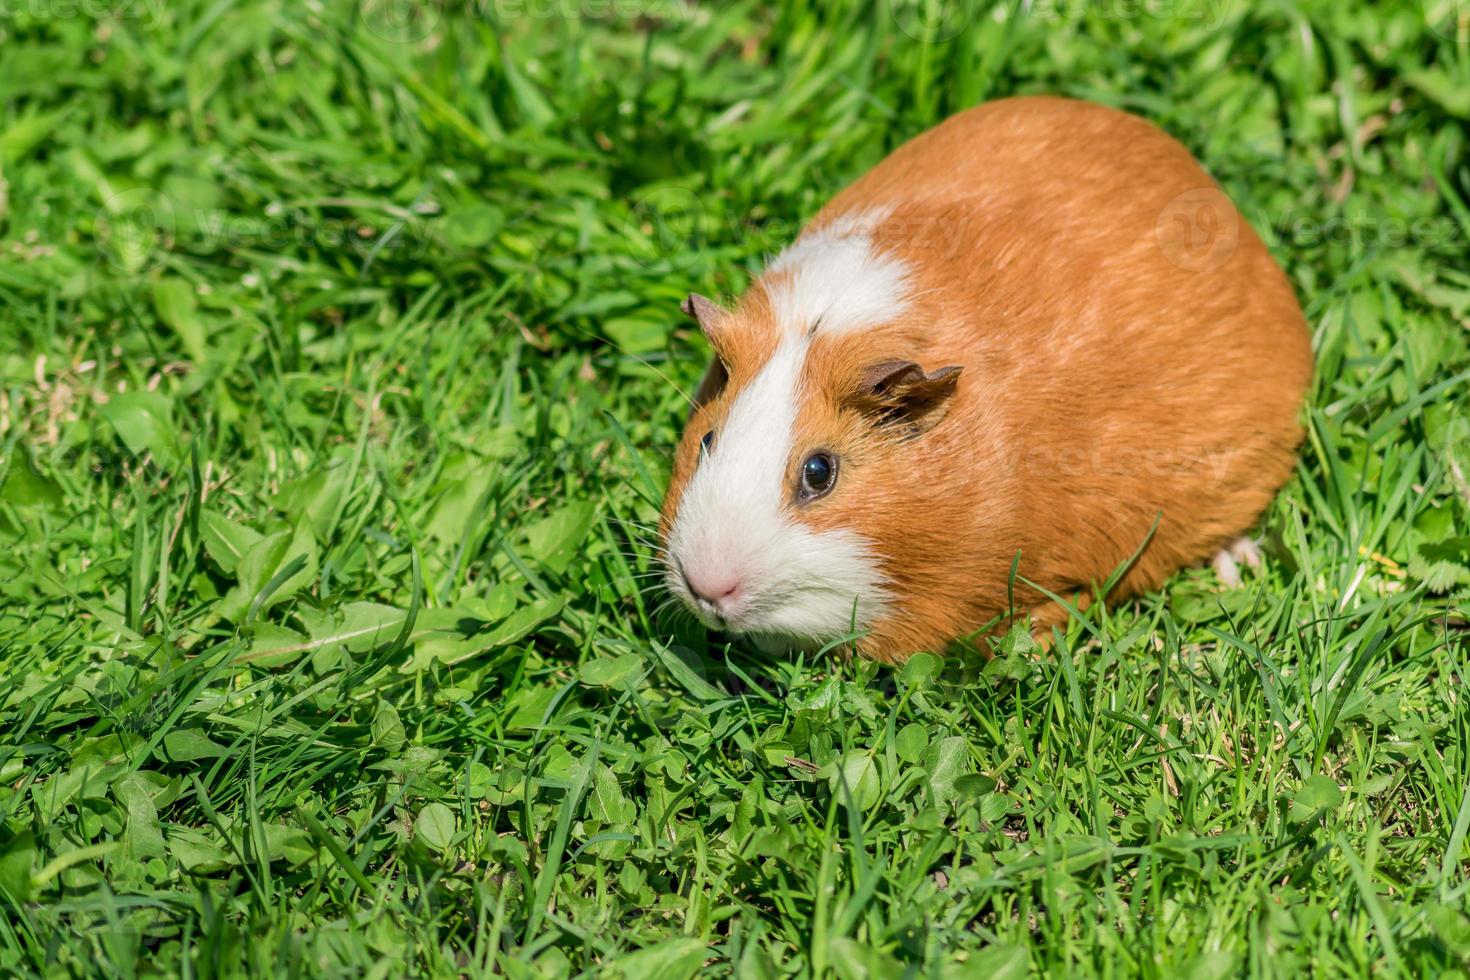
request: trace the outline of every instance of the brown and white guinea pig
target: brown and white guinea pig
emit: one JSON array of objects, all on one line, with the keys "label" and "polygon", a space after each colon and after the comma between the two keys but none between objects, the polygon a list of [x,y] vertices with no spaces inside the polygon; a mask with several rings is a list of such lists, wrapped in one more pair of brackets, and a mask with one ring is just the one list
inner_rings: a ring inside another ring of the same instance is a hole
[{"label": "brown and white guinea pig", "polygon": [[1177,569],[1215,556],[1225,578],[1259,555],[1243,537],[1292,471],[1301,433],[1297,417],[1313,366],[1306,323],[1288,281],[1265,247],[1186,149],[1154,125],[1120,111],[1058,97],[999,100],[961,113],[907,143],[833,199],[729,310],[694,295],[686,303],[716,352],[677,451],[661,524],[669,586],[705,624],[728,631],[812,644],[854,633],[859,654],[891,662],[1027,614],[1038,632],[1067,618],[1046,593],[1084,600],[1119,570],[1111,599],[1154,588]]}]

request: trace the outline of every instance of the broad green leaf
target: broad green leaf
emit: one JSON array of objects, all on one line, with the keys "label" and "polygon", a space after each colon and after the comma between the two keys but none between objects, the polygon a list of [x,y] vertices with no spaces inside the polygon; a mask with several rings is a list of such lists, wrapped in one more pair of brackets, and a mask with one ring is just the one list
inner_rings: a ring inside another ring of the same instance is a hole
[{"label": "broad green leaf", "polygon": [[803,694],[792,693],[787,696],[787,704],[792,710],[817,712],[823,714],[831,714],[841,701],[841,682],[835,678],[828,678]]},{"label": "broad green leaf", "polygon": [[643,667],[643,658],[636,654],[628,653],[610,658],[595,658],[584,663],[578,671],[579,680],[584,684],[595,687],[621,687],[631,678],[636,677]]},{"label": "broad green leaf", "polygon": [[205,832],[186,827],[170,826],[167,833],[168,852],[186,872],[206,873],[222,870],[235,862],[228,850]]},{"label": "broad green leaf", "polygon": [[654,649],[663,667],[669,674],[685,691],[698,700],[707,702],[727,699],[729,695],[707,681],[705,663],[700,654],[681,646],[668,647],[655,643]]},{"label": "broad green leaf", "polygon": [[494,484],[495,474],[498,467],[492,464],[476,460],[463,465],[464,474],[448,481],[433,508],[425,527],[426,533],[444,545],[451,548],[462,543],[473,530],[487,495]]},{"label": "broad green leaf", "polygon": [[496,784],[496,775],[489,767],[479,762],[471,762],[468,768],[467,777],[467,793],[474,797],[482,797],[489,793]]},{"label": "broad green leaf", "polygon": [[1330,810],[1335,809],[1342,802],[1343,794],[1337,783],[1329,777],[1321,774],[1316,774],[1305,780],[1292,796],[1291,814],[1294,819],[1301,820],[1308,819],[1325,809]]},{"label": "broad green leaf", "polygon": [[474,597],[463,600],[462,605],[468,613],[486,623],[494,624],[511,614],[524,600],[522,589],[518,585],[511,583],[501,583],[493,587],[484,597]]},{"label": "broad green leaf", "polygon": [[795,750],[791,743],[780,741],[766,743],[762,748],[762,754],[767,763],[774,766],[785,766],[787,759],[796,755]]},{"label": "broad green leaf", "polygon": [[1440,593],[1450,592],[1457,585],[1470,584],[1470,537],[1459,536],[1423,542],[1411,552],[1408,567],[1409,574],[1422,581],[1429,592]]},{"label": "broad green leaf", "polygon": [[175,332],[191,359],[197,363],[203,363],[206,358],[206,329],[198,315],[195,287],[187,281],[176,277],[167,277],[153,283],[152,295],[154,307],[161,321]]},{"label": "broad green leaf", "polygon": [[596,519],[595,506],[589,502],[582,502],[564,507],[526,527],[527,551],[542,567],[554,573],[562,573],[571,561],[586,545],[587,535]]},{"label": "broad green leaf", "polygon": [[[414,655],[401,666],[402,671],[408,673],[426,670],[435,662],[450,666],[459,664],[493,650],[509,646],[523,639],[560,612],[566,601],[565,595],[544,599],[524,607],[488,631],[474,632],[467,636],[457,630],[442,630],[416,635]],[[472,617],[462,610],[458,615],[462,624],[473,628]]]},{"label": "broad green leaf", "polygon": [[28,900],[33,890],[32,882],[38,857],[33,835],[30,829],[25,829],[0,846],[0,894],[7,896],[18,905]]},{"label": "broad green leaf", "polygon": [[960,794],[956,788],[957,779],[969,771],[970,763],[967,740],[961,736],[950,736],[930,745],[924,756],[928,777],[928,786],[931,803],[943,806],[957,799]]},{"label": "broad green leaf", "polygon": [[373,743],[391,752],[396,752],[406,742],[406,733],[397,709],[386,700],[379,700],[371,724],[371,734]]},{"label": "broad green leaf", "polygon": [[645,354],[662,349],[667,344],[667,324],[662,318],[645,316],[611,317],[602,322],[602,328],[606,335],[614,341],[620,350],[634,354]]},{"label": "broad green leaf", "polygon": [[923,725],[916,723],[908,723],[898,733],[895,740],[895,749],[899,757],[910,763],[917,764],[922,760],[924,751],[928,745],[929,739],[927,731]]},{"label": "broad green leaf", "polygon": [[606,765],[598,763],[595,768],[588,794],[589,817],[607,824],[620,825],[633,821],[637,810],[627,799],[623,792],[614,773]]},{"label": "broad green leaf", "polygon": [[325,540],[344,496],[349,492],[348,481],[351,471],[350,458],[342,453],[302,477],[285,483],[273,501],[274,506],[290,517],[293,523],[303,518],[317,536]]},{"label": "broad green leaf", "polygon": [[922,687],[930,683],[942,671],[943,663],[939,657],[931,653],[921,652],[909,658],[899,670],[899,681],[907,686]]},{"label": "broad green leaf", "polygon": [[1443,68],[1417,68],[1405,74],[1405,80],[1438,104],[1449,113],[1462,119],[1470,120],[1470,85],[1467,85],[1463,73],[1457,78]]},{"label": "broad green leaf", "polygon": [[540,727],[545,722],[545,715],[557,693],[555,688],[548,686],[523,687],[511,697],[504,723],[507,730],[532,730]]},{"label": "broad green leaf", "polygon": [[137,773],[130,773],[113,783],[112,792],[125,811],[127,824],[123,844],[124,852],[133,859],[144,859],[148,857],[162,857],[165,853],[165,847],[154,797],[159,789]]},{"label": "broad green leaf", "polygon": [[72,886],[88,886],[99,882],[98,873],[92,863],[108,856],[117,849],[118,843],[113,839],[79,847],[65,849],[53,857],[34,874],[32,881],[39,888],[60,877],[63,883]]},{"label": "broad green leaf", "polygon": [[161,465],[170,466],[177,460],[177,438],[172,419],[172,405],[165,396],[156,391],[134,390],[113,397],[99,409],[99,414],[113,426],[123,444],[133,453],[140,456],[150,453]]},{"label": "broad green leaf", "polygon": [[30,463],[19,454],[13,454],[0,486],[0,501],[23,507],[54,507],[65,502],[61,489],[55,482],[39,473]]},{"label": "broad green leaf", "polygon": [[993,792],[997,786],[996,780],[992,777],[977,773],[971,773],[959,777],[955,781],[955,790],[957,795],[971,797],[977,799]]},{"label": "broad green leaf", "polygon": [[687,980],[697,974],[710,953],[709,947],[701,940],[690,937],[681,937],[668,940],[619,958],[610,965],[610,973],[626,980]]},{"label": "broad green leaf", "polygon": [[200,530],[202,542],[208,555],[226,574],[234,574],[240,559],[262,538],[261,534],[243,525],[237,523],[210,509],[200,511]]},{"label": "broad green leaf", "polygon": [[871,978],[888,977],[898,978],[904,976],[903,968],[896,960],[880,951],[846,936],[835,936],[828,942],[828,957],[836,976],[842,980],[867,980]]},{"label": "broad green leaf", "polygon": [[453,811],[441,802],[430,802],[421,809],[414,823],[415,835],[433,848],[441,852],[448,849],[453,839],[455,828],[455,819]]},{"label": "broad green leaf", "polygon": [[566,602],[566,595],[558,595],[553,597],[540,599],[518,610],[480,638],[486,649],[516,643],[559,614]]},{"label": "broad green leaf", "polygon": [[309,649],[310,641],[297,631],[268,622],[259,622],[253,628],[250,647],[238,658],[242,661],[265,667],[276,667],[293,662]]},{"label": "broad green leaf", "polygon": [[[296,591],[315,579],[317,573],[318,549],[314,538],[304,525],[293,531],[281,531],[265,536],[249,548],[237,564],[237,585],[226,594],[219,606],[220,615],[231,622],[240,623],[252,607],[259,601],[258,611],[262,612],[290,598]],[[276,574],[295,564],[298,570],[266,592]]]},{"label": "broad green leaf", "polygon": [[305,608],[300,610],[299,616],[307,630],[309,649],[314,650],[325,648],[359,653],[366,652],[394,640],[402,628],[407,614],[405,610],[375,602],[348,602],[331,614]]},{"label": "broad green leaf", "polygon": [[310,860],[316,853],[309,834],[301,828],[279,823],[265,823],[261,828],[264,839],[265,858],[270,861],[284,861],[294,865]]},{"label": "broad green leaf", "polygon": [[164,735],[163,744],[165,752],[170,759],[176,762],[222,757],[231,753],[229,748],[216,742],[200,731],[193,729],[175,729]]},{"label": "broad green leaf", "polygon": [[1009,944],[993,944],[979,950],[971,955],[966,965],[968,976],[985,977],[989,980],[1021,980],[1028,976],[1029,968],[1028,954],[1024,946]]},{"label": "broad green leaf", "polygon": [[1435,935],[1453,955],[1462,958],[1470,957],[1470,920],[1463,911],[1438,903],[1430,903],[1426,909],[1426,917]]},{"label": "broad green leaf", "polygon": [[446,242],[460,249],[480,249],[493,241],[505,225],[506,215],[502,209],[488,204],[474,204],[456,208],[447,213],[440,223]]},{"label": "broad green leaf", "polygon": [[[859,750],[845,754],[829,779],[829,790],[845,807],[850,800],[859,810],[869,810],[879,801],[881,792],[878,770],[870,753]],[[842,789],[844,780],[846,785],[846,792]]]}]

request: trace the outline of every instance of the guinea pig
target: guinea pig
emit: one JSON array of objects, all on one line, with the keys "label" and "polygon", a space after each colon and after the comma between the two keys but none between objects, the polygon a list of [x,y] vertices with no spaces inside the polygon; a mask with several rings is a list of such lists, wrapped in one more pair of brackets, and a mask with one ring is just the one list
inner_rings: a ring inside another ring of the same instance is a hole
[{"label": "guinea pig", "polygon": [[696,295],[684,303],[715,351],[677,450],[660,525],[667,585],[712,628],[807,646],[847,637],[861,656],[893,662],[1028,617],[1034,632],[1046,633],[1094,595],[1114,600],[1156,588],[1176,570],[1215,557],[1223,579],[1236,580],[1236,560],[1260,561],[1247,532],[1292,471],[1302,433],[1298,417],[1314,364],[1307,327],[1291,285],[1262,242],[1185,148],[1148,121],[1110,108],[1059,97],[996,100],[961,113],[906,143],[831,200],[729,309]]}]

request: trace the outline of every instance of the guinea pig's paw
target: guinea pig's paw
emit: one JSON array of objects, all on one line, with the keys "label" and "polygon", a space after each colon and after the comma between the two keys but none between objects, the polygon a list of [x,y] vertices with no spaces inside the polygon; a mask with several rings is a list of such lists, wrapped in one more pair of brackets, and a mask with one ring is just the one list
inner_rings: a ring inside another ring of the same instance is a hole
[{"label": "guinea pig's paw", "polygon": [[1242,583],[1240,568],[1242,564],[1252,568],[1258,568],[1262,565],[1263,556],[1259,543],[1251,538],[1242,536],[1233,540],[1216,553],[1212,561],[1213,568],[1223,584],[1230,588],[1238,588]]}]

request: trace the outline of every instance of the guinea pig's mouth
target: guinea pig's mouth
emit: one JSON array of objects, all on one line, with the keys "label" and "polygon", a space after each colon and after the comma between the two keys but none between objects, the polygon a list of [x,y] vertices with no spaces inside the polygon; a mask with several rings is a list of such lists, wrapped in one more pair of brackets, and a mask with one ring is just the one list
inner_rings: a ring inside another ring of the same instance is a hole
[{"label": "guinea pig's mouth", "polygon": [[723,630],[730,630],[731,628],[727,619],[712,602],[696,595],[686,579],[684,579],[679,594],[685,605],[708,627]]},{"label": "guinea pig's mouth", "polygon": [[[736,598],[727,598],[718,603],[700,594],[690,581],[677,557],[672,557],[667,577],[668,587],[694,616],[708,628],[731,634],[778,639],[785,645],[805,646],[829,631],[838,634],[850,631],[855,598],[841,590],[810,581],[769,583],[758,589],[748,587]],[[814,606],[830,608],[836,606],[843,625],[815,622],[811,614]]]},{"label": "guinea pig's mouth", "polygon": [[715,629],[732,632],[744,632],[739,627],[732,625],[732,618],[740,609],[734,608],[724,610],[713,601],[700,594],[690,580],[681,561],[675,556],[671,557],[672,570],[668,577],[669,588],[692,613],[706,626]]}]

